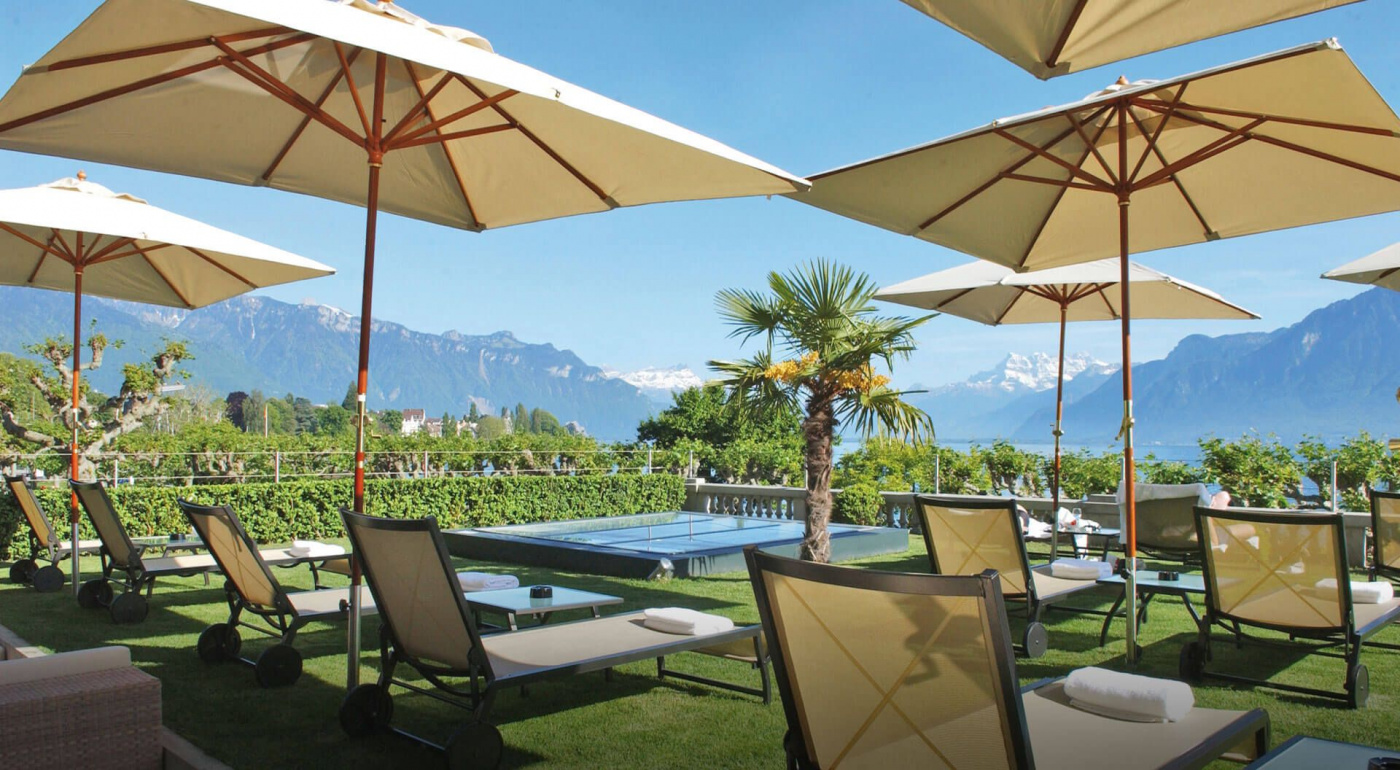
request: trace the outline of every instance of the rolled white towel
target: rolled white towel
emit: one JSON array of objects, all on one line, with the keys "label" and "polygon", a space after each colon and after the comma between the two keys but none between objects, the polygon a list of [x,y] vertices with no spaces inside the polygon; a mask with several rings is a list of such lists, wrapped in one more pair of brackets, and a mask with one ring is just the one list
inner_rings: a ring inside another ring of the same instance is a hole
[{"label": "rolled white towel", "polygon": [[298,558],[306,558],[329,557],[343,555],[347,552],[342,546],[311,540],[294,540],[291,547],[286,549],[291,556]]},{"label": "rolled white towel", "polygon": [[1065,680],[1064,691],[1074,706],[1089,712],[1123,720],[1145,722],[1170,722],[1182,720],[1194,706],[1194,696],[1190,686],[1182,682],[1119,672],[1093,667],[1073,670]]},{"label": "rolled white towel", "polygon": [[[1384,580],[1376,582],[1358,581],[1351,581],[1351,592],[1353,604],[1379,604],[1391,601],[1394,597],[1394,590],[1392,585],[1389,581]],[[1325,578],[1315,583],[1318,589],[1330,591],[1336,591],[1338,584],[1335,578]]]},{"label": "rolled white towel", "polygon": [[1025,528],[1025,536],[1032,539],[1048,539],[1051,535],[1051,526],[1047,523],[1034,519],[1029,519]]},{"label": "rolled white towel", "polygon": [[1051,573],[1053,577],[1072,580],[1093,580],[1106,579],[1114,573],[1110,562],[1081,559],[1062,558],[1054,561],[1051,565]]},{"label": "rolled white towel", "polygon": [[727,617],[704,613],[691,609],[671,607],[646,609],[644,613],[644,625],[648,628],[666,633],[685,635],[708,635],[728,631],[734,628],[734,622]]},{"label": "rolled white towel", "polygon": [[457,577],[463,590],[469,592],[489,590],[499,590],[517,588],[520,584],[519,579],[512,575],[500,575],[469,571],[457,572]]}]

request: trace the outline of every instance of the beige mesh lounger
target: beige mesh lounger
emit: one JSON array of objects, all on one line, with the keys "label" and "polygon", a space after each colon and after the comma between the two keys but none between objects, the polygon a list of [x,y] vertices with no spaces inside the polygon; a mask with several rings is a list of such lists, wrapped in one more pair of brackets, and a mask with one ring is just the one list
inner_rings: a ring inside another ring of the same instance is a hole
[{"label": "beige mesh lounger", "polygon": [[[67,580],[59,565],[62,560],[70,556],[72,552],[72,543],[61,539],[47,518],[25,477],[5,475],[5,481],[24,515],[29,528],[30,557],[13,562],[10,568],[10,581],[17,583],[28,583],[41,593],[60,590]],[[101,542],[96,540],[85,540],[78,543],[79,554],[95,554],[100,552]],[[49,561],[47,565],[40,567],[39,560]]]},{"label": "beige mesh lounger", "polygon": [[1371,578],[1374,580],[1380,577],[1400,582],[1400,492],[1383,492],[1371,489],[1370,496],[1372,519],[1372,555]]},{"label": "beige mesh lounger", "polygon": [[[486,721],[498,692],[542,680],[608,670],[617,665],[652,659],[661,660],[677,653],[727,647],[746,640],[759,653],[759,626],[738,627],[726,632],[693,636],[666,634],[643,626],[643,613],[629,613],[482,636],[468,606],[435,519],[383,519],[340,510],[382,621],[380,675],[377,683],[359,685],[348,694],[340,708],[340,724],[352,737],[388,730],[444,752],[449,767],[496,767],[505,750],[498,730]],[[388,725],[393,712],[390,685],[421,693],[471,711],[471,718],[441,746]],[[420,674],[432,687],[393,678],[395,667],[402,662]],[[753,689],[690,675],[689,680],[742,691]]]},{"label": "beige mesh lounger", "polygon": [[[999,573],[1003,595],[1007,601],[1023,603],[1026,609],[1027,622],[1019,652],[1029,658],[1041,657],[1048,647],[1048,636],[1040,620],[1043,609],[1098,585],[1094,580],[1071,580],[1053,577],[1048,564],[1032,570],[1029,565],[1015,500],[1011,498],[959,496],[916,496],[923,533],[934,575],[971,575],[991,568]],[[1076,612],[1104,615],[1103,611],[1074,608]]]},{"label": "beige mesh lounger", "polygon": [[[1199,540],[1203,544],[1206,610],[1200,624],[1198,640],[1182,647],[1179,673],[1189,681],[1207,677],[1344,700],[1354,709],[1365,705],[1369,692],[1369,673],[1360,660],[1361,645],[1393,649],[1400,647],[1367,640],[1400,617],[1400,598],[1377,604],[1353,604],[1343,519],[1341,514],[1233,508],[1223,509],[1195,508]],[[1212,628],[1224,628],[1238,647],[1246,641],[1263,646],[1273,646],[1342,658],[1346,661],[1345,690],[1335,692],[1204,670],[1211,659]],[[1244,627],[1287,633],[1287,639],[1246,636]],[[1250,524],[1253,537],[1240,538],[1238,524]]]},{"label": "beige mesh lounger", "polygon": [[[218,570],[218,562],[211,554],[201,554],[143,558],[144,547],[134,543],[120,520],[102,482],[69,481],[101,542],[102,577],[87,581],[80,587],[78,603],[85,608],[107,607],[114,623],[134,623],[143,621],[149,612],[149,598],[158,577],[197,575]],[[261,558],[269,565],[290,567],[310,563],[314,574],[322,562],[348,561],[349,556],[295,555],[284,549],[268,549],[260,552]],[[123,588],[120,594],[115,593],[113,585]]]},{"label": "beige mesh lounger", "polygon": [[[302,671],[302,656],[293,646],[297,632],[309,622],[342,620],[348,616],[350,588],[314,590],[289,593],[284,590],[232,509],[227,506],[212,507],[195,504],[181,499],[178,504],[213,556],[226,579],[226,592],[230,610],[228,622],[212,624],[200,634],[196,647],[200,658],[209,663],[237,661],[253,666],[257,683],[265,688],[295,684]],[[263,650],[255,660],[240,656],[241,644],[240,627],[275,637],[277,643]],[[362,613],[372,614],[376,611],[372,601],[362,601]],[[265,624],[252,624],[241,618],[245,612],[263,620]]]},{"label": "beige mesh lounger", "polygon": [[790,769],[837,768],[887,770],[895,768],[1022,770],[1090,767],[1111,756],[1111,766],[1124,769],[1199,768],[1222,756],[1247,761],[1268,751],[1269,720],[1264,710],[1230,711],[1195,708],[1182,721],[1152,724],[1124,721],[1085,712],[1068,704],[1061,682],[1044,682],[1022,689],[1018,683],[999,577],[992,569],[971,577],[882,572],[798,561],[763,553],[750,546],[745,553],[788,724],[784,744]]}]

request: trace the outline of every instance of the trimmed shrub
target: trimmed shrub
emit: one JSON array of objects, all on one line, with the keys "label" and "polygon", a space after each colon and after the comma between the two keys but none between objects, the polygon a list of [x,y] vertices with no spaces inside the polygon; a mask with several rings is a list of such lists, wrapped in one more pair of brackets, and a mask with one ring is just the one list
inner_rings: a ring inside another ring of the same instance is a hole
[{"label": "trimmed shrub", "polygon": [[843,489],[835,496],[833,518],[838,522],[848,523],[866,526],[878,526],[882,524],[882,513],[883,499],[876,485],[869,482],[858,482]]},{"label": "trimmed shrub", "polygon": [[[444,529],[598,517],[681,509],[685,495],[683,478],[672,475],[645,475],[519,476],[487,476],[409,480],[370,480],[365,487],[369,513],[397,518],[435,517]],[[229,504],[238,514],[251,536],[261,544],[343,536],[338,508],[352,504],[352,480],[342,479],[274,483],[177,487],[119,487],[109,491],[132,537],[189,532],[189,524],[175,503],[179,497],[206,504]],[[13,498],[7,494],[0,499],[0,558],[13,558],[12,554],[27,554],[27,526]],[[55,528],[66,533],[69,496],[65,488],[41,488],[37,495]],[[85,517],[80,526],[82,538],[96,537]]]}]

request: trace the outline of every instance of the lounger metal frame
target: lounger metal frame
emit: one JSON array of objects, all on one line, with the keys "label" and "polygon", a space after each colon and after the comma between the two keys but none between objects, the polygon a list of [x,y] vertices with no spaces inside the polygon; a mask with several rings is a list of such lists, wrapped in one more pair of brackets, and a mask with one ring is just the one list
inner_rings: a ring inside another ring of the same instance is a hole
[{"label": "lounger metal frame", "polygon": [[[344,508],[339,511],[382,621],[380,629],[380,673],[376,684],[358,686],[347,695],[339,712],[342,726],[351,736],[364,735],[381,729],[446,753],[449,766],[496,767],[504,750],[498,729],[486,722],[498,694],[504,689],[524,686],[534,682],[599,671],[609,673],[614,666],[655,658],[662,662],[665,656],[748,639],[758,640],[759,626],[737,627],[729,632],[698,637],[677,636],[674,643],[607,656],[581,659],[565,664],[500,676],[494,671],[468,603],[460,590],[454,590],[456,610],[472,644],[466,655],[471,664],[467,669],[445,666],[406,654],[395,627],[395,608],[384,602],[375,580],[375,562],[361,545],[361,529],[406,533],[428,533],[436,551],[443,580],[455,587],[459,582],[435,517],[416,519],[389,519],[359,514]],[[388,724],[393,711],[389,695],[391,685],[416,692],[470,712],[470,720],[442,745]],[[425,687],[393,677],[396,667],[403,663],[420,674],[432,687]],[[724,681],[686,674],[685,680],[743,692],[754,692]],[[549,626],[563,636],[570,626],[601,621],[595,618]],[[453,685],[448,679],[466,680],[465,685]],[[666,676],[677,677],[677,672],[667,669]]]},{"label": "lounger metal frame", "polygon": [[[1022,696],[1057,680],[1048,679],[1018,688],[1010,630],[1006,621],[1007,611],[997,571],[988,569],[977,575],[955,576],[886,572],[806,562],[765,553],[750,545],[744,551],[763,628],[767,639],[788,728],[783,741],[789,770],[820,770],[820,765],[807,754],[808,741],[787,666],[783,639],[778,630],[763,576],[766,572],[800,580],[884,593],[979,598],[984,616],[992,621],[985,626],[999,685],[999,694],[1008,729],[1006,737],[1016,768],[1035,768]],[[1185,770],[1203,767],[1253,734],[1257,753],[1262,756],[1268,749],[1269,727],[1267,714],[1259,708],[1244,714],[1225,729],[1213,735],[1210,743],[1194,746],[1163,767],[1163,770]]]},{"label": "lounger metal frame", "polygon": [[[1014,531],[1018,547],[1019,563],[1027,590],[1023,593],[1003,593],[1003,604],[1016,603],[1024,607],[1027,623],[1021,642],[1016,648],[1018,654],[1031,658],[1041,657],[1048,647],[1048,635],[1041,621],[1042,612],[1049,607],[1058,605],[1080,592],[1076,590],[1043,600],[1037,593],[1022,531],[1015,498],[976,496],[919,495],[915,497],[922,533],[930,561],[932,573],[936,575],[946,574],[940,565],[936,544],[925,514],[925,505],[979,510],[995,510],[1005,512],[1007,525]],[[1109,614],[1101,610],[1071,607],[1056,607],[1065,611],[1102,616]],[[1097,587],[1096,581],[1085,581],[1083,591]]]},{"label": "lounger metal frame", "polygon": [[[1356,626],[1343,518],[1342,514],[1238,508],[1216,509],[1197,506],[1195,512],[1198,539],[1201,545],[1206,595],[1205,610],[1198,626],[1198,639],[1185,645],[1180,654],[1179,672],[1184,680],[1193,681],[1208,678],[1345,701],[1352,708],[1364,707],[1369,693],[1369,673],[1360,660],[1362,646],[1400,651],[1400,645],[1370,641],[1372,637],[1400,617],[1400,606],[1361,627]],[[1247,523],[1275,524],[1324,525],[1334,530],[1336,577],[1345,611],[1345,623],[1332,628],[1304,628],[1282,624],[1265,623],[1221,610],[1210,559],[1204,554],[1209,545],[1205,527],[1207,518]],[[1226,641],[1211,634],[1215,627],[1228,632],[1228,638],[1238,649],[1246,643],[1256,646],[1293,650],[1304,649],[1307,653],[1343,659],[1347,664],[1343,691],[1331,691],[1206,670],[1206,663],[1212,660],[1211,641]],[[1286,633],[1288,642],[1250,635],[1246,630],[1250,627]]]},{"label": "lounger metal frame", "polygon": [[[29,478],[22,475],[15,476],[5,475],[4,479],[7,487],[14,496],[28,525],[29,530],[27,538],[30,554],[28,558],[14,561],[10,569],[10,577],[13,582],[28,583],[41,593],[57,591],[69,580],[59,566],[60,562],[71,554],[71,550],[60,552],[58,546],[62,543],[62,539],[49,521],[29,484]],[[90,546],[82,547],[77,543],[71,543],[72,548],[76,548],[79,554],[95,554],[100,552],[100,548]],[[39,561],[48,561],[47,565],[40,567]]]},{"label": "lounger metal frame", "polygon": [[[193,503],[180,498],[177,503],[205,544],[226,578],[224,588],[230,612],[227,622],[210,625],[200,636],[197,645],[199,656],[207,662],[237,661],[254,668],[256,680],[263,687],[287,686],[296,683],[302,668],[302,656],[293,646],[298,631],[310,622],[347,618],[349,606],[347,590],[336,611],[306,612],[298,610],[259,552],[258,547],[230,506],[209,506]],[[260,570],[273,592],[273,604],[268,606],[252,601],[235,576],[240,572],[226,561],[212,535],[209,519],[224,519]],[[241,643],[238,628],[245,628],[276,639],[277,643],[263,651],[256,660],[240,656]],[[261,620],[263,624],[250,623],[242,618],[245,612]]]}]

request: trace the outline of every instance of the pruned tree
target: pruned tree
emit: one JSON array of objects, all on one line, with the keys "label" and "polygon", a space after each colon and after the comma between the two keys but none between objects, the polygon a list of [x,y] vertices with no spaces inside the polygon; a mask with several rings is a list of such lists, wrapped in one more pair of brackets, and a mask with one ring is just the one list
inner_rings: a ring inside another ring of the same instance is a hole
[{"label": "pruned tree", "polygon": [[59,420],[58,424],[33,422],[20,416],[27,405],[16,404],[17,390],[0,384],[0,425],[7,434],[42,451],[49,451],[69,462],[71,457],[70,434],[74,425],[78,426],[79,477],[90,479],[95,475],[96,457],[118,436],[136,430],[151,418],[164,412],[168,408],[160,393],[161,387],[173,378],[188,376],[178,368],[182,361],[193,359],[185,343],[170,340],[146,362],[126,364],[123,368],[124,379],[117,394],[104,397],[89,386],[87,374],[101,368],[107,348],[121,348],[121,341],[109,341],[104,334],[94,333],[87,338],[89,361],[80,365],[79,391],[76,409],[73,404],[73,343],[51,337],[40,343],[26,346],[27,351],[39,357],[48,367],[32,361],[22,363],[24,379],[37,390]]}]

